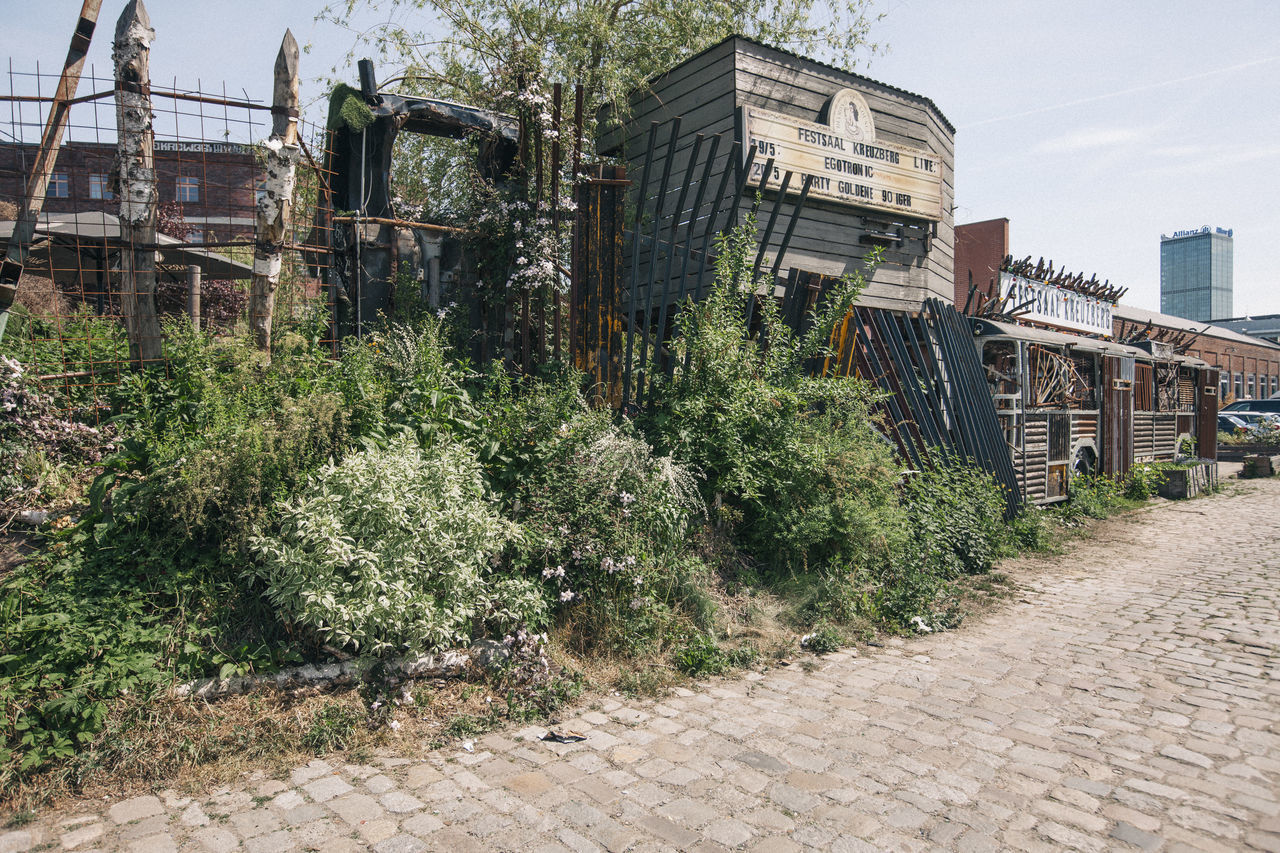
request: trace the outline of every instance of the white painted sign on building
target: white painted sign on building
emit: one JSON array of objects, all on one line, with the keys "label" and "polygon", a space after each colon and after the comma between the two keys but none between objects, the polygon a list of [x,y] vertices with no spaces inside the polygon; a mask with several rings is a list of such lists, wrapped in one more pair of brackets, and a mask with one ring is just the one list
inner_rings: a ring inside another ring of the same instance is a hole
[{"label": "white painted sign on building", "polygon": [[1007,297],[1010,311],[1029,302],[1019,315],[1021,319],[1088,333],[1109,336],[1113,333],[1113,304],[1036,280],[1002,272],[1000,276],[1000,292]]},{"label": "white painted sign on building", "polygon": [[829,124],[806,121],[784,114],[749,106],[742,109],[745,143],[756,151],[749,183],[759,187],[769,160],[774,160],[768,186],[777,190],[787,170],[794,173],[787,193],[799,195],[805,176],[813,176],[810,197],[856,206],[896,212],[932,221],[942,220],[942,180],[940,159],[928,151],[876,140],[872,113],[860,92],[846,88],[833,95],[827,109]]}]

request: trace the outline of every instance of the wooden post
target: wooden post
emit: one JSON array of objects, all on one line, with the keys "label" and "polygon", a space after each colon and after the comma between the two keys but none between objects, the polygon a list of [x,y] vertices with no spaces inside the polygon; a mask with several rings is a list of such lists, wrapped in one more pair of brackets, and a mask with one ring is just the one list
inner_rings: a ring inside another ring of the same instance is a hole
[{"label": "wooden post", "polygon": [[187,306],[190,319],[194,328],[199,330],[201,325],[201,297],[202,271],[199,265],[188,265],[188,295]]},{"label": "wooden post", "polygon": [[153,156],[154,134],[149,83],[149,47],[155,35],[142,0],[129,0],[117,22],[113,52],[115,70],[118,138],[116,173],[120,191],[121,257],[120,298],[129,341],[131,359],[138,368],[161,360],[161,331],[155,304],[155,265],[157,234],[157,190]]},{"label": "wooden post", "polygon": [[290,220],[296,165],[299,157],[298,122],[299,88],[298,71],[299,49],[292,32],[287,29],[274,66],[273,119],[272,135],[266,140],[266,176],[256,206],[256,242],[249,310],[250,322],[256,345],[269,353],[270,349],[275,295],[282,263],[283,245]]},{"label": "wooden post", "polygon": [[68,116],[69,100],[74,99],[85,58],[96,26],[101,0],[84,0],[81,11],[49,114],[23,200],[0,267],[0,340],[4,334],[10,308],[16,296],[17,288],[46,194],[48,182],[56,161]]}]

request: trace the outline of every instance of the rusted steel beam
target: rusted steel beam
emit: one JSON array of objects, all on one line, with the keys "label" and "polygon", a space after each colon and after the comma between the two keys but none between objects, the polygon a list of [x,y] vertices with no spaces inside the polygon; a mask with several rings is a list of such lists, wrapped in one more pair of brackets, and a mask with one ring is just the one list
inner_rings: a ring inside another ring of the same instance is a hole
[{"label": "rusted steel beam", "polygon": [[54,167],[69,113],[69,106],[75,94],[99,13],[101,0],[84,0],[48,117],[34,165],[3,260],[0,264],[0,339],[4,336],[9,312],[17,293],[17,289],[38,218],[43,206],[48,183]]},{"label": "rusted steel beam", "polygon": [[430,231],[439,233],[461,235],[465,235],[469,233],[466,229],[435,224],[383,217],[357,216],[340,216],[333,216],[333,222],[342,224],[361,223],[388,225],[401,228]]}]

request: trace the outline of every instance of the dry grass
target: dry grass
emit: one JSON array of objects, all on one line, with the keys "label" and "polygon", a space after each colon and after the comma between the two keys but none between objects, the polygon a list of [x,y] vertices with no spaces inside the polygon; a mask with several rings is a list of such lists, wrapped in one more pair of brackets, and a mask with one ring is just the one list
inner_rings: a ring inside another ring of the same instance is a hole
[{"label": "dry grass", "polygon": [[68,316],[72,311],[68,300],[51,278],[24,272],[20,277],[16,299],[16,304],[22,306],[34,316],[44,319],[50,319]]},{"label": "dry grass", "polygon": [[[191,795],[234,782],[255,771],[279,776],[319,755],[336,755],[339,760],[362,762],[381,750],[413,758],[468,736],[519,721],[507,719],[505,698],[480,674],[465,679],[406,682],[413,698],[407,705],[389,705],[393,714],[369,711],[368,692],[353,687],[291,691],[269,689],[212,702],[165,697],[148,701],[124,699],[113,703],[104,733],[76,758],[0,792],[0,815],[58,808],[78,799],[119,798],[168,787]],[[342,749],[330,751],[312,746],[322,712],[335,707],[343,709],[351,722]],[[388,718],[399,722],[398,730],[386,725]]]}]

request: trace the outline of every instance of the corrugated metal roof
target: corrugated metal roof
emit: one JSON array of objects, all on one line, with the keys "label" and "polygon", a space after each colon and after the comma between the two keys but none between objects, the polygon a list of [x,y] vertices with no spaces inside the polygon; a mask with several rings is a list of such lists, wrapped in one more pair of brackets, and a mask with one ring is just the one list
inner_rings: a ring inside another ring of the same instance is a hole
[{"label": "corrugated metal roof", "polygon": [[1204,336],[1276,350],[1280,350],[1280,345],[1270,341],[1242,334],[1227,328],[1207,323],[1197,322],[1147,309],[1123,305],[1116,305],[1113,310],[1113,316],[1126,321],[1144,325],[1150,322],[1157,326],[1200,333]]}]

